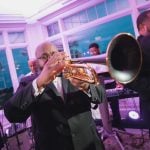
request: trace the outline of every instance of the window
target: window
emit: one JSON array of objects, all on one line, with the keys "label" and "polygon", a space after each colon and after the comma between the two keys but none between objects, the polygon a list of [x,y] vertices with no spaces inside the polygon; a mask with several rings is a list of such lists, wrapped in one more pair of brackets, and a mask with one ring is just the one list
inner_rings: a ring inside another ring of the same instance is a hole
[{"label": "window", "polygon": [[68,29],[66,30],[73,28],[72,24],[71,19],[70,17],[66,18],[64,20],[64,25],[65,29]]},{"label": "window", "polygon": [[100,3],[95,6],[88,8],[70,16],[63,19],[64,25],[66,30],[70,29],[74,27],[77,27],[82,24],[87,23],[91,21],[96,20],[96,19],[104,17],[110,14],[114,13],[118,11],[129,7],[129,2],[126,0],[104,0],[104,1]]},{"label": "window", "polygon": [[9,43],[13,44],[16,43],[24,43],[25,41],[25,39],[24,32],[10,32],[8,33]]},{"label": "window", "polygon": [[65,29],[70,29],[74,27],[76,27],[80,25],[88,22],[88,19],[86,11],[82,11],[78,13],[73,15],[66,18],[64,18],[64,23]]},{"label": "window", "polygon": [[125,8],[131,7],[129,5],[129,1],[127,0],[106,0],[105,2],[107,11],[107,15],[110,14],[114,13],[120,10],[127,9]]},{"label": "window", "polygon": [[136,0],[137,4],[140,4],[150,1],[150,0]]},{"label": "window", "polygon": [[88,20],[86,11],[81,11],[79,14],[79,20],[80,24],[83,24],[88,22]]},{"label": "window", "polygon": [[103,17],[107,15],[105,3],[104,2],[99,4],[96,6],[97,13],[99,18]]},{"label": "window", "polygon": [[52,43],[57,47],[58,51],[64,51],[63,46],[61,39],[53,41],[50,42]]},{"label": "window", "polygon": [[116,0],[106,0],[107,13],[110,14],[111,14],[117,11],[117,9]]},{"label": "window", "polygon": [[56,23],[53,23],[47,26],[48,36],[52,36],[57,34],[60,33],[59,26],[58,27],[58,22],[54,22]]},{"label": "window", "polygon": [[6,55],[5,51],[6,52],[4,49],[0,49],[0,108],[2,108],[4,103],[13,95],[13,91],[11,79],[9,70],[7,60]]},{"label": "window", "polygon": [[71,22],[73,27],[76,27],[80,25],[80,15],[78,14],[74,15],[70,18],[70,20]]},{"label": "window", "polygon": [[4,43],[3,39],[3,35],[4,34],[0,33],[0,45],[3,45]]},{"label": "window", "polygon": [[81,43],[75,40],[71,40],[71,35],[69,38],[70,42],[69,40],[69,45],[71,56],[71,58],[78,58],[83,56],[84,54],[84,49],[80,49],[81,45],[78,45]]},{"label": "window", "polygon": [[[95,42],[99,44],[101,51],[101,53],[105,53],[107,48],[108,44],[113,37],[114,36],[119,33],[123,32],[127,32],[133,34],[134,36],[134,31],[132,21],[130,14],[129,16],[122,17],[118,19],[114,20],[110,22],[105,23],[89,29],[72,35],[68,36],[69,45],[72,58],[82,57],[89,56],[88,47],[90,43]],[[113,31],[112,29],[113,27]]]},{"label": "window", "polygon": [[120,10],[125,9],[131,6],[129,6],[129,1],[127,0],[116,0],[117,8],[117,10]]},{"label": "window", "polygon": [[12,87],[12,82],[11,81],[10,74],[8,66],[8,64],[5,51],[3,48],[1,51],[0,49],[0,89],[3,89]]},{"label": "window", "polygon": [[92,8],[87,9],[88,20],[91,21],[95,20],[96,18],[97,20],[97,16],[95,7],[90,7]]},{"label": "window", "polygon": [[12,49],[13,56],[15,64],[17,75],[19,80],[22,76],[23,76],[29,72],[30,72],[28,65],[28,58],[29,60],[27,50],[26,48],[14,48],[16,49]]}]

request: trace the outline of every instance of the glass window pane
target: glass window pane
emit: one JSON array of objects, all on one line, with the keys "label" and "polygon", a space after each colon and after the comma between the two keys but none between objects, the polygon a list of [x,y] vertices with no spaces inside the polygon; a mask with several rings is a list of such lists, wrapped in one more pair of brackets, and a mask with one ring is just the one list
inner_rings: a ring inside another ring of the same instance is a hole
[{"label": "glass window pane", "polygon": [[53,23],[47,26],[48,36],[51,36],[59,33],[60,32],[59,29],[58,22],[54,22],[56,23]]},{"label": "glass window pane", "polygon": [[84,50],[83,48],[83,50],[79,48],[82,46],[78,44],[80,43],[80,42],[76,40],[72,40],[72,37],[74,36],[70,36],[68,37],[69,41],[69,45],[71,56],[71,58],[78,58],[83,56]]},{"label": "glass window pane", "polygon": [[129,8],[130,7],[129,2],[128,0],[119,0],[115,1],[117,2],[117,8],[118,10],[122,10],[126,8]]},{"label": "glass window pane", "polygon": [[58,22],[57,22],[53,24],[54,34],[58,34],[60,32],[59,29]]},{"label": "glass window pane", "polygon": [[3,45],[4,44],[3,35],[4,34],[0,33],[0,45]]},{"label": "glass window pane", "polygon": [[51,41],[51,43],[52,43],[56,46],[59,51],[64,51],[63,46],[61,39],[57,39],[59,40]]},{"label": "glass window pane", "polygon": [[69,17],[64,19],[63,18],[64,24],[64,26],[66,30],[70,29],[74,26],[72,26],[71,17]]},{"label": "glass window pane", "polygon": [[72,16],[70,20],[72,24],[72,27],[76,27],[80,25],[80,15],[78,14],[76,14]]},{"label": "glass window pane", "polygon": [[97,13],[99,18],[103,17],[107,15],[105,3],[101,3],[96,6]]},{"label": "glass window pane", "polygon": [[79,16],[80,22],[81,24],[89,22],[88,21],[88,20],[87,16],[86,11],[83,11],[78,14]]},{"label": "glass window pane", "polygon": [[88,8],[87,11],[88,19],[89,21],[93,21],[93,20],[97,19],[96,11],[95,7],[90,7],[92,8]]},{"label": "glass window pane", "polygon": [[64,23],[65,29],[70,29],[74,27],[78,27],[80,25],[88,22],[88,20],[87,16],[86,11],[82,11],[78,13],[63,19]]},{"label": "glass window pane", "polygon": [[51,25],[49,25],[47,26],[48,36],[50,36],[54,35],[54,33],[53,26]]},{"label": "glass window pane", "polygon": [[141,4],[149,1],[150,0],[136,0],[137,4]]},{"label": "glass window pane", "polygon": [[145,11],[150,10],[145,8],[143,9],[139,9],[140,14],[141,13]]},{"label": "glass window pane", "polygon": [[23,76],[30,72],[28,65],[28,58],[29,60],[27,50],[26,48],[14,48],[16,49],[12,49],[13,56],[15,64],[17,75],[19,80],[22,76]]},{"label": "glass window pane", "polygon": [[9,69],[7,60],[5,50],[0,50],[0,89],[3,89],[12,87],[12,82],[11,81]]},{"label": "glass window pane", "polygon": [[116,0],[106,0],[106,6],[108,15],[109,14],[111,14],[117,11],[117,6],[116,8],[117,4],[116,6]]},{"label": "glass window pane", "polygon": [[9,41],[11,44],[16,43],[24,43],[25,41],[25,39],[24,32],[9,32],[8,35]]},{"label": "glass window pane", "polygon": [[[131,17],[130,15],[112,21],[110,22],[105,23],[81,32],[77,33],[73,35],[68,36],[69,45],[72,58],[82,57],[87,56],[89,56],[88,47],[90,43],[94,42],[98,43],[100,47],[101,53],[105,53],[107,48],[108,44],[113,37],[114,36],[119,33],[123,32],[127,32],[132,34],[135,35]],[[116,25],[117,23],[117,27]],[[113,27],[113,31],[112,29]]]},{"label": "glass window pane", "polygon": [[13,89],[11,79],[8,65],[6,55],[4,48],[3,50],[0,50],[0,108],[2,108],[4,103],[13,95]]}]

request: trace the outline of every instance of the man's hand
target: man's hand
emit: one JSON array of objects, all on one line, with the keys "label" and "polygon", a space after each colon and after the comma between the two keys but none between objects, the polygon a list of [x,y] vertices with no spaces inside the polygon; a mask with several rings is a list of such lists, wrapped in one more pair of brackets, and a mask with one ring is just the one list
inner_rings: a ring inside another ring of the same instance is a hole
[{"label": "man's hand", "polygon": [[56,75],[57,75],[62,72],[62,71],[64,68],[66,64],[65,60],[66,56],[64,52],[57,52],[53,54],[48,60],[45,64],[43,69],[39,76],[38,77],[37,79],[37,83],[39,90],[42,86],[43,87],[55,79]]},{"label": "man's hand", "polygon": [[69,78],[69,79],[72,84],[73,85],[79,89],[83,91],[87,92],[89,88],[89,83],[86,82],[78,79],[73,78]]}]

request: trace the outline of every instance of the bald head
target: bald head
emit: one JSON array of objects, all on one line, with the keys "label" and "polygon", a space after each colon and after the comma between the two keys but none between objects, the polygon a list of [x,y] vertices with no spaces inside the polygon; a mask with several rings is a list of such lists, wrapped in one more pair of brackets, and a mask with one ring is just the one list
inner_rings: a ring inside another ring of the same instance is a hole
[{"label": "bald head", "polygon": [[53,54],[53,53],[58,51],[56,47],[51,43],[47,42],[44,42],[39,45],[37,47],[35,52],[36,58],[40,57],[42,53],[44,53]]},{"label": "bald head", "polygon": [[36,59],[32,59],[28,60],[28,65],[30,70],[33,74],[37,72],[38,70]]},{"label": "bald head", "polygon": [[57,48],[51,43],[47,42],[45,42],[41,43],[41,44],[37,46],[35,53],[35,55],[37,59],[38,64],[40,68],[41,69],[42,69],[44,65],[47,61],[49,57],[50,57],[56,52],[58,52]]}]

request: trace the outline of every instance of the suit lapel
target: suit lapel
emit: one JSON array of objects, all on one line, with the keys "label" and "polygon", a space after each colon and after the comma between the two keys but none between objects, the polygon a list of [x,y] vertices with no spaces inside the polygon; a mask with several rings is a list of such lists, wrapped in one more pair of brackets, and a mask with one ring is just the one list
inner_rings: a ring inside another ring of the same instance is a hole
[{"label": "suit lapel", "polygon": [[[66,96],[69,92],[70,93],[74,92],[79,90],[79,89],[75,87],[71,84],[69,80],[62,77],[61,80],[62,78],[62,87],[64,99],[65,102]],[[52,89],[53,91],[56,95],[57,96],[58,96],[62,97],[60,93],[58,91],[54,84],[52,82],[46,87],[48,88],[44,90],[48,90],[50,87],[51,91]]]},{"label": "suit lapel", "polygon": [[53,90],[56,95],[57,96],[61,96],[61,95],[56,88],[52,82],[48,85],[48,89],[49,87],[52,91]]},{"label": "suit lapel", "polygon": [[78,88],[74,87],[70,82],[69,80],[62,77],[62,82],[64,95],[66,95],[66,94],[71,92],[78,91]]},{"label": "suit lapel", "polygon": [[67,93],[68,93],[68,80],[66,80],[66,79],[62,77],[62,87],[64,95]]}]

